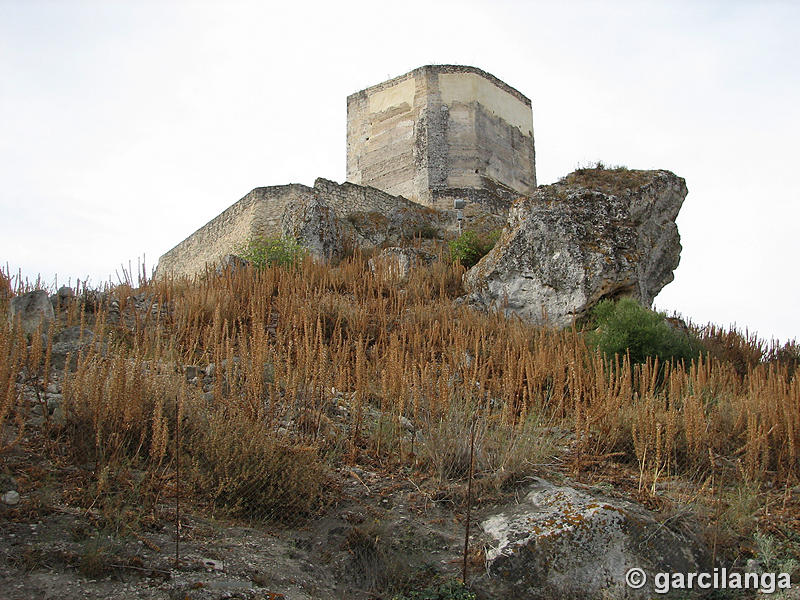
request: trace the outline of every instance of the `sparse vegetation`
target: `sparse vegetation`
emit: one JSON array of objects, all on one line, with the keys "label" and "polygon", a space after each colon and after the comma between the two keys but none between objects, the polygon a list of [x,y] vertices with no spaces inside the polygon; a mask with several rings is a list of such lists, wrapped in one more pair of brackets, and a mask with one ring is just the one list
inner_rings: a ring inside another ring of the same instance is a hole
[{"label": "sparse vegetation", "polygon": [[[795,343],[762,350],[762,343],[736,332],[694,328],[705,349],[666,323],[663,316],[625,302],[601,304],[594,316],[598,332],[546,329],[453,305],[465,267],[443,261],[417,268],[403,285],[370,268],[359,252],[333,266],[304,261],[287,270],[277,262],[193,281],[143,282],[137,290],[118,285],[91,315],[82,307],[59,312],[57,328],[80,326],[93,329],[95,343],[84,348],[61,383],[63,419],[41,427],[47,432],[43,453],[86,470],[70,500],[96,513],[99,525],[124,536],[139,528],[134,504],[151,511],[165,495],[175,496],[177,459],[181,457],[182,494],[197,510],[283,524],[318,514],[337,493],[331,476],[345,464],[426,478],[458,507],[467,471],[470,421],[477,418],[475,454],[476,500],[501,493],[550,466],[581,479],[609,471],[653,502],[660,502],[659,484],[681,478],[693,503],[708,497],[718,527],[726,526],[740,539],[751,539],[766,494],[794,487],[800,477],[800,385],[794,369]],[[2,450],[8,451],[26,435],[32,388],[44,389],[51,349],[37,342],[29,345],[2,320],[0,324],[0,417]],[[469,598],[439,587],[406,598]],[[102,570],[104,549],[86,555],[88,572]],[[137,311],[127,297],[135,293],[159,309]],[[185,364],[201,370],[213,364],[215,369],[188,382]],[[111,318],[109,304],[118,301],[120,316]]]},{"label": "sparse vegetation", "polygon": [[631,298],[622,298],[617,301],[605,300],[599,303],[593,311],[592,318],[595,329],[589,335],[590,342],[604,353],[611,360],[616,355],[627,355],[632,363],[643,363],[650,359],[657,359],[662,363],[669,361],[683,361],[687,363],[693,359],[697,359],[700,353],[700,344],[689,332],[681,331],[670,324],[665,315],[647,309]]},{"label": "sparse vegetation", "polygon": [[791,575],[797,570],[800,565],[797,560],[788,549],[787,544],[779,542],[773,535],[760,531],[756,531],[752,536],[756,546],[755,557],[759,564],[761,572],[768,573],[787,573]]},{"label": "sparse vegetation", "polygon": [[468,269],[475,265],[484,256],[493,248],[502,231],[497,230],[484,234],[471,230],[467,230],[455,239],[448,242],[451,260],[457,261],[463,266]]},{"label": "sparse vegetation", "polygon": [[619,165],[609,166],[600,161],[585,167],[580,167],[566,176],[560,179],[559,183],[572,186],[593,188],[611,194],[618,195],[629,189],[635,189],[646,183],[649,178],[646,171],[635,170]]},{"label": "sparse vegetation", "polygon": [[475,600],[476,595],[463,585],[460,581],[455,580],[451,580],[419,590],[411,591],[405,594],[394,596],[393,600]]},{"label": "sparse vegetation", "polygon": [[252,264],[255,268],[262,269],[268,266],[289,267],[297,266],[305,258],[306,251],[295,240],[278,236],[254,238],[236,253]]}]

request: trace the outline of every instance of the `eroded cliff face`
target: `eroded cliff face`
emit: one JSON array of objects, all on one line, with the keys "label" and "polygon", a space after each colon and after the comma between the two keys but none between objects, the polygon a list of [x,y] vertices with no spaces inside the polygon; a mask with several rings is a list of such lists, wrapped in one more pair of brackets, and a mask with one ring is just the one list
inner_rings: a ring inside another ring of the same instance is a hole
[{"label": "eroded cliff face", "polygon": [[533,322],[565,327],[583,316],[602,299],[629,296],[649,307],[660,290],[674,278],[673,271],[678,266],[681,249],[679,233],[675,221],[687,193],[685,180],[668,171],[643,171],[623,169],[580,169],[555,184],[539,187],[532,197],[519,199],[511,209],[506,227],[493,250],[465,275],[464,282],[470,301],[484,307],[499,308]]}]

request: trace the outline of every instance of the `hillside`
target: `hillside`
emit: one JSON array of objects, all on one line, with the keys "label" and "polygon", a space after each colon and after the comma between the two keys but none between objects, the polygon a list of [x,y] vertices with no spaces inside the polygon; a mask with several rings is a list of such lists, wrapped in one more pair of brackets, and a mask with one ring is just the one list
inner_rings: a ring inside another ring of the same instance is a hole
[{"label": "hillside", "polygon": [[[0,329],[0,492],[17,492],[0,502],[0,585],[7,597],[282,598],[501,598],[520,591],[502,570],[528,568],[515,563],[501,568],[496,523],[534,489],[540,503],[551,488],[572,497],[578,507],[556,513],[579,533],[599,503],[636,517],[648,539],[669,534],[690,541],[699,565],[774,570],[800,557],[800,395],[795,346],[772,346],[734,331],[689,326],[704,350],[692,363],[631,363],[627,356],[606,357],[582,330],[538,327],[493,311],[476,311],[461,301],[463,267],[443,259],[414,267],[406,278],[357,251],[333,265],[307,259],[285,266],[241,267],[191,280],[129,281],[106,290],[61,290],[47,336],[26,336],[3,319]],[[460,584],[467,513],[471,528],[466,591]],[[539,590],[523,597],[552,597],[553,573],[537,573]],[[550,560],[581,561],[571,542]],[[432,586],[450,586],[448,595],[412,595]],[[28,292],[15,280],[13,296]],[[576,576],[591,574],[591,561]],[[5,313],[11,292],[0,300]]]}]

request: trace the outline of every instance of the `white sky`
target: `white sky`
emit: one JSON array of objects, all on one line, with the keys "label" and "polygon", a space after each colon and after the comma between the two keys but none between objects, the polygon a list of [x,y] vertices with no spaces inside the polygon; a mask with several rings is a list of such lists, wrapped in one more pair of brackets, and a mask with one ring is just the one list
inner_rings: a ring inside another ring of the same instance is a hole
[{"label": "white sky", "polygon": [[735,323],[765,337],[800,338],[800,322],[798,142],[800,138],[800,2],[650,2],[496,2],[259,2],[71,1],[0,0],[0,262],[32,278],[39,274],[49,283],[88,278],[95,284],[115,277],[115,270],[144,256],[149,268],[165,252],[255,187],[296,182],[311,185],[316,177],[345,180],[346,95],[426,64],[447,63],[477,65],[532,98],[539,184],[548,183],[588,162],[671,170],[685,178],[690,191],[678,220],[684,249],[675,280],[655,299],[658,309],[676,310],[696,322]]}]

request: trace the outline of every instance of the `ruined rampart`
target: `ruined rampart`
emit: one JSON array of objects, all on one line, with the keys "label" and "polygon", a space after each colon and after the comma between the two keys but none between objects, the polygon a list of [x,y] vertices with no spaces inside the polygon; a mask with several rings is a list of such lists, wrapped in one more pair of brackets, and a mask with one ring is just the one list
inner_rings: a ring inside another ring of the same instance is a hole
[{"label": "ruined rampart", "polygon": [[286,185],[256,188],[162,256],[159,260],[156,276],[161,276],[170,273],[176,275],[192,275],[203,272],[207,264],[215,264],[227,254],[234,253],[251,238],[276,233],[279,229],[280,219],[286,206],[289,202],[310,196],[312,189],[299,183]]},{"label": "ruined rampart", "polygon": [[215,218],[195,232],[160,258],[156,275],[161,276],[168,274],[189,276],[204,272],[207,265],[218,264],[225,255],[235,253],[251,239],[263,236],[276,236],[281,234],[281,219],[290,204],[316,197],[329,206],[337,218],[344,220],[355,213],[391,215],[401,211],[421,211],[419,205],[401,197],[393,196],[375,188],[347,183],[340,184],[318,177],[313,188],[299,184],[256,188]]}]

